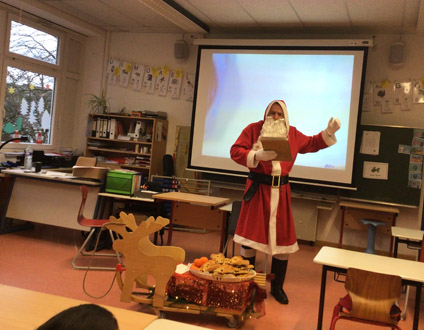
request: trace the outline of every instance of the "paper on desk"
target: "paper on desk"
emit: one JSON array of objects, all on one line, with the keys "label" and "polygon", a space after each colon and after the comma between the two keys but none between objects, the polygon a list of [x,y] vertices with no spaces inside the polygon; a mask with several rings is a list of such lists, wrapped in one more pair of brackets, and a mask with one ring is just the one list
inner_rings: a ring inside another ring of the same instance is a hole
[{"label": "paper on desk", "polygon": [[70,178],[74,177],[69,173],[56,171],[45,171],[47,172],[42,172],[42,174],[47,176],[54,177],[65,177],[65,176]]}]

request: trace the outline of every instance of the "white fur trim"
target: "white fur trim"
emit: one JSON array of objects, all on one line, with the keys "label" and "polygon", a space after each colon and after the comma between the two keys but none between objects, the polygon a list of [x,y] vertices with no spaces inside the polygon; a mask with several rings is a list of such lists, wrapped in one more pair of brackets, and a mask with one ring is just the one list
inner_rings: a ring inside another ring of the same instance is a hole
[{"label": "white fur trim", "polygon": [[336,136],[334,135],[329,135],[326,129],[322,131],[322,135],[324,142],[328,145],[326,146],[331,146],[335,144],[337,141]]},{"label": "white fur trim", "polygon": [[[238,243],[239,244],[248,246],[258,251],[271,255],[269,248],[269,245],[265,244],[263,244],[250,240],[237,235],[235,235],[234,238],[234,242]],[[274,254],[288,254],[297,252],[299,249],[298,244],[296,241],[293,245],[287,246],[280,246],[275,248],[276,253]]]},{"label": "white fur trim", "polygon": [[276,254],[278,255],[273,255],[272,257],[279,260],[288,260],[289,258],[289,254]]},{"label": "white fur trim", "polygon": [[247,158],[247,162],[246,166],[250,168],[256,168],[258,166],[259,162],[258,160],[255,160],[255,157],[256,151],[252,150],[250,151],[249,152]]}]

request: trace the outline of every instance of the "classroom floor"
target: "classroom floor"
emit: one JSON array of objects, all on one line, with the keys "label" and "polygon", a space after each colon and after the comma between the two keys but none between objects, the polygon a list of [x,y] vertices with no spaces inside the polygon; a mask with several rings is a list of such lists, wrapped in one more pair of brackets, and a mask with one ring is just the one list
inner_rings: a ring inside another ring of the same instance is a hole
[{"label": "classroom floor", "polygon": [[[133,303],[123,303],[119,301],[120,291],[116,284],[112,283],[114,279],[114,271],[91,271],[73,270],[71,262],[83,239],[79,231],[43,225],[35,224],[34,229],[0,235],[0,284],[4,284],[106,305],[114,306],[147,313],[155,313],[150,307]],[[289,305],[280,305],[269,293],[269,282],[268,286],[268,297],[266,301],[266,315],[261,318],[247,320],[239,325],[237,329],[294,329],[299,330],[316,329],[321,275],[321,267],[312,261],[320,247],[316,246],[300,245],[300,251],[290,256],[286,282],[284,287],[290,301]],[[219,247],[219,232],[201,233],[193,233],[174,231],[173,245],[184,247],[186,254],[186,262],[190,262],[195,258],[217,252]],[[174,320],[215,329],[228,329],[226,319],[222,317],[173,313],[167,312],[164,317]],[[333,308],[339,298],[345,295],[343,283],[333,281],[332,272],[328,274],[323,329],[328,329]],[[412,324],[415,290],[411,289],[407,318],[398,324],[403,329],[412,329]],[[337,329],[373,329],[377,327],[368,325],[340,320]],[[264,270],[264,254],[257,254],[257,270]],[[420,321],[420,329],[424,328],[424,308],[421,308]],[[404,305],[404,293],[400,301],[400,307]],[[236,245],[236,256],[239,250]],[[104,296],[98,299],[92,298]]]}]

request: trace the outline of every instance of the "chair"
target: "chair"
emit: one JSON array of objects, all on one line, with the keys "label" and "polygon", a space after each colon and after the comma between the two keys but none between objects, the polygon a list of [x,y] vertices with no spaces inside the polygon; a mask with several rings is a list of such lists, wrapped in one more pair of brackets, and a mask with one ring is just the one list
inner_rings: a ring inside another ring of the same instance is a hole
[{"label": "chair", "polygon": [[[419,251],[418,252],[417,257],[417,261],[422,262],[424,262],[424,252],[423,254],[424,248],[424,234],[421,242],[410,241],[407,245],[407,248],[415,250]],[[408,284],[406,288],[405,301],[404,310],[401,315],[401,319],[404,320],[406,319],[408,301],[409,299],[410,286]]]},{"label": "chair", "polygon": [[399,322],[391,316],[391,309],[399,297],[401,292],[401,278],[398,276],[376,273],[353,268],[349,268],[347,272],[345,287],[352,301],[352,307],[349,313],[340,312],[337,314],[333,314],[330,330],[334,330],[336,322],[340,319],[346,319],[354,321],[389,327],[393,329],[400,329],[397,324]]},{"label": "chair", "polygon": [[[227,237],[226,242],[224,246],[223,253],[226,257],[227,253],[228,245],[230,241],[231,237],[233,237],[235,232],[240,212],[242,204],[242,202],[240,201],[233,201],[232,206],[231,214],[230,214],[227,226],[227,234],[226,232]],[[234,251],[235,245],[233,240],[232,248],[232,252],[234,257]]]},{"label": "chair", "polygon": [[[85,253],[84,249],[92,237],[96,230],[98,230],[98,237],[99,237],[105,224],[109,223],[109,219],[89,219],[85,218],[83,214],[88,192],[87,191],[87,187],[83,185],[81,188],[82,195],[82,199],[80,207],[78,214],[77,220],[80,225],[84,227],[90,227],[91,229],[79,250],[73,259],[72,264],[74,269],[107,270],[116,271],[115,267],[84,266],[78,265],[76,260],[81,256],[88,256],[95,257],[99,256],[104,257],[117,257],[119,264],[120,262],[120,257],[118,252],[113,253],[97,253],[95,248],[92,253]],[[109,231],[112,241],[114,240],[113,234],[111,230]]]}]

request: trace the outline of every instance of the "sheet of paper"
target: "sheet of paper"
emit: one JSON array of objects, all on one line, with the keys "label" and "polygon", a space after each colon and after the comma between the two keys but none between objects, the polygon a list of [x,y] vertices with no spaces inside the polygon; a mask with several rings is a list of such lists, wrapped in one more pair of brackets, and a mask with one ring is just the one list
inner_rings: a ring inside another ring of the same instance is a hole
[{"label": "sheet of paper", "polygon": [[377,131],[363,131],[362,139],[361,142],[360,153],[364,154],[375,155],[379,155],[379,149],[381,132]]},{"label": "sheet of paper", "polygon": [[363,170],[363,177],[369,179],[389,180],[388,179],[388,168],[389,164],[387,163],[375,162],[369,162],[365,161],[364,163]]}]

